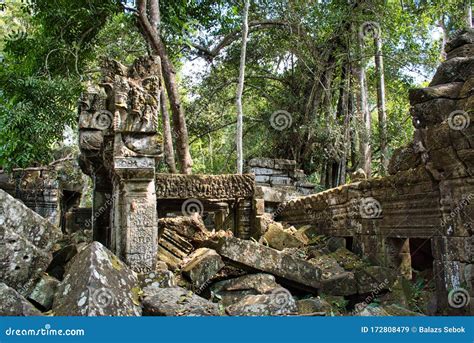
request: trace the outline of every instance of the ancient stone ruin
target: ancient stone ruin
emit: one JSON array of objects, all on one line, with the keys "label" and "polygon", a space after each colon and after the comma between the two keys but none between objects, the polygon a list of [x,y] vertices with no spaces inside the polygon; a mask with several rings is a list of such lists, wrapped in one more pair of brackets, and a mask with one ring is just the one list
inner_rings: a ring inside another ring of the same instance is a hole
[{"label": "ancient stone ruin", "polygon": [[360,181],[321,193],[284,202],[278,219],[296,226],[310,224],[317,233],[344,239],[346,246],[360,255],[369,257],[372,262],[390,267],[411,278],[411,268],[431,270],[436,284],[438,308],[441,312],[447,309],[453,310],[448,303],[450,290],[461,288],[469,289],[469,298],[474,296],[474,271],[473,267],[474,247],[473,227],[474,223],[474,152],[473,148],[474,128],[470,123],[474,116],[474,61],[471,47],[474,37],[472,30],[459,35],[447,45],[447,59],[438,69],[429,87],[411,90],[410,94],[411,112],[416,130],[413,141],[410,145],[395,151],[389,165],[390,177]]},{"label": "ancient stone ruin", "polygon": [[[429,87],[410,92],[415,135],[412,144],[394,152],[387,177],[361,180],[316,194],[291,160],[255,159],[248,163],[249,175],[182,175],[157,173],[157,166],[163,155],[158,118],[160,82],[160,60],[155,57],[140,58],[129,68],[111,60],[104,65],[104,78],[98,87],[90,87],[79,101],[79,123],[80,167],[93,181],[93,203],[90,212],[75,206],[61,204],[62,187],[33,187],[48,177],[46,172],[29,171],[11,179],[0,178],[0,208],[0,315],[166,316],[267,315],[285,316],[394,315],[474,314],[473,260],[474,190],[473,116],[474,57],[470,48],[474,42],[474,31],[460,32],[447,46],[448,58],[438,69]],[[64,209],[75,219],[79,213],[88,215],[92,236],[80,223],[61,225]],[[414,289],[415,280],[425,281],[423,289]],[[31,194],[39,194],[40,201],[31,202]],[[49,194],[44,189],[57,189]]]}]

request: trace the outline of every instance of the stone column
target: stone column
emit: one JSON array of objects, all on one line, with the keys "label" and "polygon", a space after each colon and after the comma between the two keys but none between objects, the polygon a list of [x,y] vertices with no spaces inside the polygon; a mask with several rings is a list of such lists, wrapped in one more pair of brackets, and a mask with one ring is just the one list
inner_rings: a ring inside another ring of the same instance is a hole
[{"label": "stone column", "polygon": [[148,157],[119,157],[114,159],[114,167],[117,177],[114,181],[114,193],[118,196],[114,198],[114,237],[115,251],[135,272],[148,272],[153,271],[155,267],[158,245],[158,237],[157,206],[155,188],[155,159]]},{"label": "stone column", "polygon": [[250,239],[251,231],[252,202],[252,199],[239,199],[236,207],[235,214],[236,218],[235,223],[235,236],[242,239]]}]

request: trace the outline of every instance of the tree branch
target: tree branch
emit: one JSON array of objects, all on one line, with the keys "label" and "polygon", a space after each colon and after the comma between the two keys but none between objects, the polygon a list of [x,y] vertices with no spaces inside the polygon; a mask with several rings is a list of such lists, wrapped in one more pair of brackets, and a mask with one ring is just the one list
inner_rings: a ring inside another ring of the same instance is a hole
[{"label": "tree branch", "polygon": [[[241,31],[240,29],[230,33],[223,37],[223,38],[218,44],[211,48],[205,47],[199,44],[191,43],[191,46],[198,50],[202,56],[206,57],[208,60],[212,61],[219,53],[223,49],[241,37]],[[249,34],[263,28],[275,27],[280,26],[285,26],[289,25],[288,22],[281,20],[261,20],[259,21],[252,21],[248,23],[249,30],[248,32]]]}]

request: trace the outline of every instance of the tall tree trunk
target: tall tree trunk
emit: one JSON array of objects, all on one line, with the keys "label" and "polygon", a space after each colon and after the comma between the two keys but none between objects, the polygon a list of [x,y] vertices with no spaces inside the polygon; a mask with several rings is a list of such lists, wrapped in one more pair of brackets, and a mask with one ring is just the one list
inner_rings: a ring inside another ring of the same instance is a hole
[{"label": "tall tree trunk", "polygon": [[162,89],[160,93],[161,113],[163,125],[164,151],[165,161],[167,165],[170,172],[174,174],[177,173],[176,167],[175,160],[171,130],[170,120],[168,111],[166,98],[164,89]]},{"label": "tall tree trunk", "polygon": [[341,161],[341,171],[340,184],[346,184],[346,179],[348,160],[351,153],[351,145],[352,141],[351,136],[351,129],[352,106],[352,99],[350,95],[351,94],[352,84],[351,80],[352,66],[349,64],[346,71],[345,93],[344,116],[344,150],[343,161]]},{"label": "tall tree trunk", "polygon": [[358,88],[358,108],[359,118],[362,125],[360,137],[360,150],[361,158],[360,165],[368,177],[371,175],[371,148],[370,144],[371,128],[371,121],[370,112],[368,106],[368,95],[364,60],[362,56],[363,46],[362,38],[359,38],[359,52],[360,60],[358,64],[354,69],[354,73],[358,80],[359,87]]},{"label": "tall tree trunk", "polygon": [[444,19],[444,15],[442,15],[440,20],[438,22],[438,26],[441,30],[442,32],[442,36],[440,56],[440,60],[442,61],[446,60],[447,55],[445,49],[445,48],[448,38],[447,30],[445,26]]},{"label": "tall tree trunk", "polygon": [[472,28],[473,26],[472,7],[471,0],[465,0],[465,9],[466,17],[465,15],[466,23],[466,27],[468,28]]},{"label": "tall tree trunk", "polygon": [[237,173],[242,174],[243,172],[243,136],[242,138],[243,130],[243,114],[242,97],[244,85],[245,67],[246,54],[246,50],[248,31],[248,22],[249,0],[245,0],[243,13],[242,18],[242,44],[240,62],[239,77],[236,96],[237,118],[236,140],[237,160]]},{"label": "tall tree trunk", "polygon": [[379,172],[381,175],[385,175],[388,167],[387,136],[387,117],[386,112],[385,89],[384,73],[382,49],[382,40],[380,33],[374,37],[374,43],[376,48],[375,59],[375,65],[377,77],[377,102],[378,118],[380,154],[380,167]]},{"label": "tall tree trunk", "polygon": [[349,139],[349,125],[350,123],[348,102],[349,98],[348,95],[350,75],[350,68],[348,64],[343,64],[341,71],[341,78],[338,104],[337,107],[337,123],[342,123],[343,128],[342,149],[340,153],[340,158],[337,164],[337,172],[333,187],[339,186],[340,184],[344,184],[346,179],[346,169],[348,149]]},{"label": "tall tree trunk", "polygon": [[149,7],[149,13],[147,13],[147,0],[137,0],[138,18],[145,39],[152,48],[160,57],[162,65],[163,75],[172,113],[173,123],[173,129],[176,139],[177,152],[179,160],[181,174],[191,174],[192,160],[189,149],[188,134],[186,123],[184,110],[181,103],[173,66],[167,53],[166,48],[158,31],[157,27],[159,23],[159,4],[158,0],[150,0]]}]

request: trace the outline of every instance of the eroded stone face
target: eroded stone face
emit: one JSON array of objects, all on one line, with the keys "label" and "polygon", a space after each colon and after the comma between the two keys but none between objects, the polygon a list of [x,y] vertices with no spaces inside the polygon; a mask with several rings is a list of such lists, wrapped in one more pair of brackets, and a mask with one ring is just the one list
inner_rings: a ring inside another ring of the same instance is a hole
[{"label": "eroded stone face", "polygon": [[182,269],[182,273],[190,280],[196,289],[201,289],[205,287],[209,280],[210,280],[218,273],[220,269],[224,267],[224,263],[221,258],[214,250],[206,248],[199,248],[188,257],[188,261]]},{"label": "eroded stone face", "polygon": [[16,291],[12,288],[3,283],[0,283],[0,316],[40,316],[43,314]]},{"label": "eroded stone face", "polygon": [[274,276],[269,274],[260,273],[256,274],[245,275],[235,278],[218,282],[211,286],[211,295],[214,300],[218,300],[225,307],[238,302],[248,295],[255,295],[271,293],[275,289],[281,287],[275,280]]},{"label": "eroded stone face", "polygon": [[52,257],[50,251],[53,245],[61,236],[60,230],[45,219],[0,189],[0,279],[8,285],[16,290],[21,294],[27,296],[32,289],[36,281],[46,269]]},{"label": "eroded stone face", "polygon": [[217,305],[205,299],[200,297],[192,292],[180,287],[165,288],[161,288],[154,286],[143,289],[144,295],[142,304],[143,308],[143,315],[152,316],[216,316],[220,314]]},{"label": "eroded stone face", "polygon": [[275,289],[272,293],[260,295],[248,295],[238,302],[225,308],[227,314],[233,316],[268,316],[289,315],[297,313],[297,305],[290,292],[284,288],[279,287]]},{"label": "eroded stone face", "polygon": [[54,296],[59,284],[58,280],[46,274],[44,274],[35,286],[33,290],[28,297],[28,299],[32,300],[41,307],[43,311],[51,309],[53,302]]},{"label": "eroded stone face", "polygon": [[113,254],[98,242],[93,242],[73,258],[68,266],[68,270],[56,293],[53,305],[53,311],[56,315],[71,316],[139,316],[141,312],[138,300],[138,280],[133,272]]},{"label": "eroded stone face", "polygon": [[282,250],[286,248],[298,248],[303,246],[304,242],[294,235],[287,230],[283,229],[282,225],[278,223],[273,223],[268,225],[268,229],[262,237],[260,241],[267,244],[271,247],[278,250]]}]

